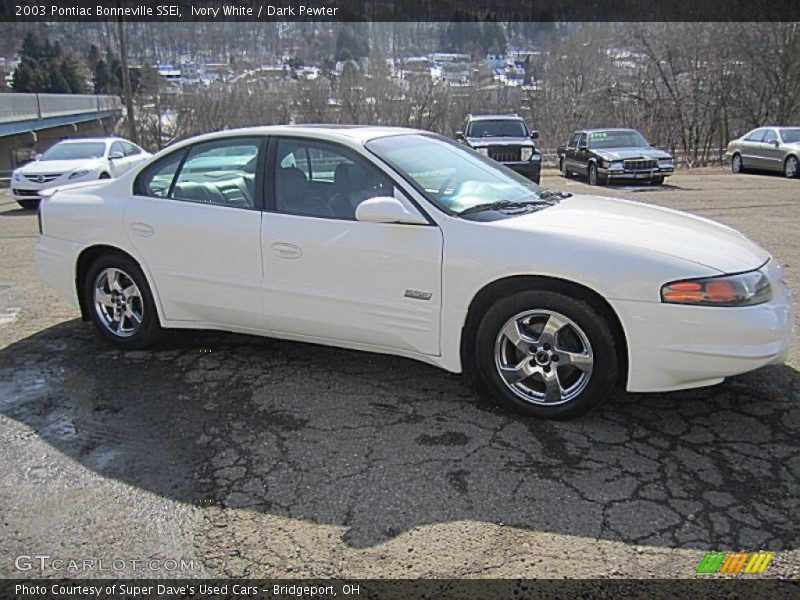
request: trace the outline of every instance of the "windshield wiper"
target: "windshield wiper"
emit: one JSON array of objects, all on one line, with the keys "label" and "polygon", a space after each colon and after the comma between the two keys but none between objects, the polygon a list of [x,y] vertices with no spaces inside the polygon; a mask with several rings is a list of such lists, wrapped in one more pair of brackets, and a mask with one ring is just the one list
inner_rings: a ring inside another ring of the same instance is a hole
[{"label": "windshield wiper", "polygon": [[480,204],[469,207],[455,214],[459,216],[490,210],[494,210],[514,208],[521,208],[532,205],[537,204],[551,205],[551,203],[541,199],[534,199],[536,200],[514,201],[504,200]]}]

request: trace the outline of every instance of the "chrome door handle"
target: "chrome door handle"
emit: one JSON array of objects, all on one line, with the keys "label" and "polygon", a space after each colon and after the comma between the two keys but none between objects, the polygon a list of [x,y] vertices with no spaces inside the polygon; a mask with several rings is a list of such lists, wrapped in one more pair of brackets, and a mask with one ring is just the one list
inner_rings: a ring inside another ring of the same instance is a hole
[{"label": "chrome door handle", "polygon": [[134,234],[141,237],[152,237],[155,233],[155,229],[151,226],[147,224],[139,222],[135,222],[130,225],[129,230]]},{"label": "chrome door handle", "polygon": [[295,245],[286,243],[277,242],[270,245],[271,246],[272,253],[276,256],[287,259],[296,259],[301,257],[303,253],[301,248]]}]

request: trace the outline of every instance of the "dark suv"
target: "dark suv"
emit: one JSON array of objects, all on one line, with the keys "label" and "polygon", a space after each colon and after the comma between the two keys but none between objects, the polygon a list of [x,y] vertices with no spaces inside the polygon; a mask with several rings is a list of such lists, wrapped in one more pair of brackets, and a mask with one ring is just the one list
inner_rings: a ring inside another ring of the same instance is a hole
[{"label": "dark suv", "polygon": [[538,139],[538,132],[529,130],[521,116],[514,115],[467,115],[462,129],[456,132],[456,139],[471,148],[501,163],[537,183],[540,181],[541,161],[541,154],[535,147],[533,140]]}]

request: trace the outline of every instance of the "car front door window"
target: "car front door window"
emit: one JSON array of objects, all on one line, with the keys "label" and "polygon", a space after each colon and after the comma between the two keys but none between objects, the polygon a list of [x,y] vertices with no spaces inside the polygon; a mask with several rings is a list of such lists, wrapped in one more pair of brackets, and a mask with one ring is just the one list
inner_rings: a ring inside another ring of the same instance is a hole
[{"label": "car front door window", "polygon": [[394,187],[390,179],[373,166],[354,154],[336,145],[296,139],[280,139],[277,145],[277,166],[275,170],[275,207],[278,212],[303,216],[355,220],[356,207],[364,200],[372,197],[393,195]]}]

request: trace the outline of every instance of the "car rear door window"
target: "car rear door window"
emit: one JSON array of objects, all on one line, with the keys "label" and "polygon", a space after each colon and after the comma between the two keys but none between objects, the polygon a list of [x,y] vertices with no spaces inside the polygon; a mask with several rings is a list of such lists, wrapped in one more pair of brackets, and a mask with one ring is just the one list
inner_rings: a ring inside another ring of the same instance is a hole
[{"label": "car rear door window", "polygon": [[745,137],[745,141],[752,142],[761,142],[763,139],[765,132],[766,131],[762,129],[758,129],[751,132]]},{"label": "car rear door window", "polygon": [[261,142],[259,138],[243,139],[239,138],[197,144],[190,149],[175,180],[170,197],[177,200],[205,203],[238,208],[255,208],[256,175]]}]

